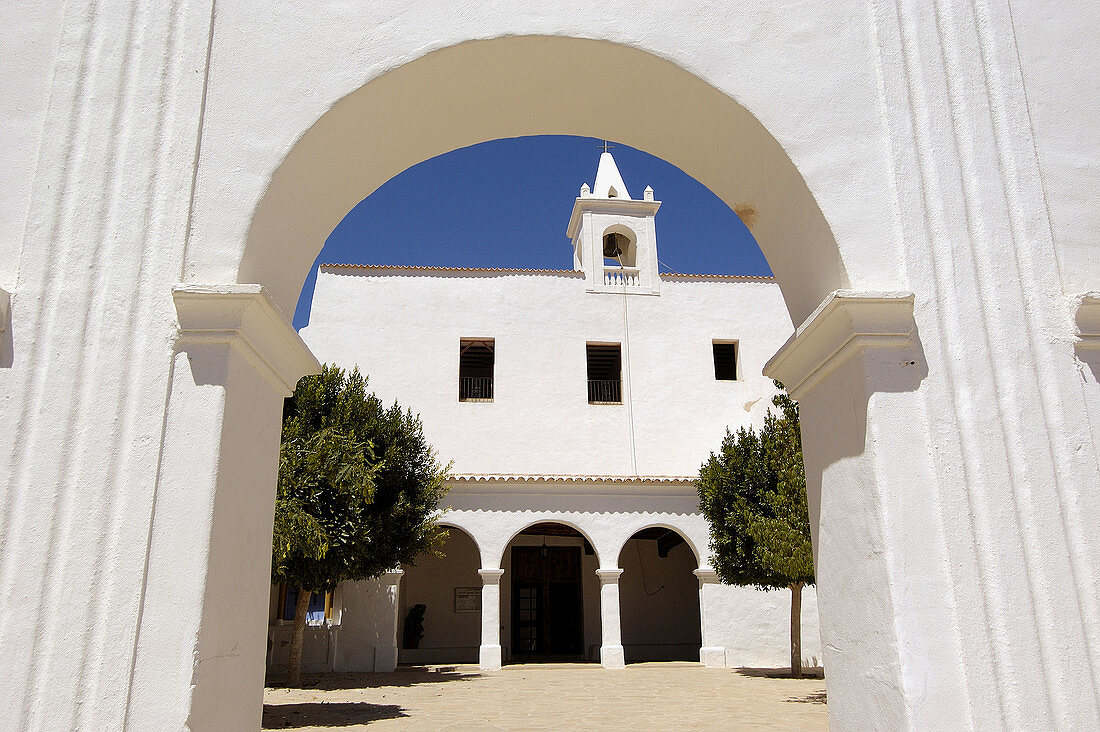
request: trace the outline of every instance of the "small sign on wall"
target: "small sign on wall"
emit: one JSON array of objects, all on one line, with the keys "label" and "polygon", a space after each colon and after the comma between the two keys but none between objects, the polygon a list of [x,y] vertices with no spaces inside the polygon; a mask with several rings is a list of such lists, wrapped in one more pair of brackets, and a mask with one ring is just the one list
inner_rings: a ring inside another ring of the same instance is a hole
[{"label": "small sign on wall", "polygon": [[454,612],[459,613],[464,613],[481,612],[482,607],[481,596],[481,587],[455,587]]}]

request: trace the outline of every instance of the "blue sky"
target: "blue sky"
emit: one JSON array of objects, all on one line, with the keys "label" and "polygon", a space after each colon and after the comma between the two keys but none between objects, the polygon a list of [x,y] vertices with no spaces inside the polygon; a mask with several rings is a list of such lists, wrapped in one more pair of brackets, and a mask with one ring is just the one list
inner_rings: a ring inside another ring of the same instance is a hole
[{"label": "blue sky", "polygon": [[[307,279],[293,319],[296,329],[307,324],[318,263],[342,263],[572,269],[572,250],[565,232],[572,207],[582,183],[593,183],[603,141],[571,136],[539,136],[496,140],[449,152],[416,165],[391,179],[349,212],[328,238]],[[676,167],[647,153],[612,142],[612,152],[631,196],[638,199],[649,184],[662,205],[656,217],[658,251],[662,271],[717,274],[771,275],[770,270],[754,239],[738,218],[716,195]]]}]

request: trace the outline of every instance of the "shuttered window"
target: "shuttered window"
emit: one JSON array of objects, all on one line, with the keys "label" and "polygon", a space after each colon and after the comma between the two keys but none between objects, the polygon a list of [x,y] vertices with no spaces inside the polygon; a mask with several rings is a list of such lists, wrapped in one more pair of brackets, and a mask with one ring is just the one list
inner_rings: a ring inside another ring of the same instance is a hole
[{"label": "shuttered window", "polygon": [[620,344],[587,344],[588,400],[590,404],[622,404],[621,352]]},{"label": "shuttered window", "polygon": [[494,386],[495,342],[491,339],[462,339],[460,344],[459,387],[459,401],[482,402],[493,402]]}]

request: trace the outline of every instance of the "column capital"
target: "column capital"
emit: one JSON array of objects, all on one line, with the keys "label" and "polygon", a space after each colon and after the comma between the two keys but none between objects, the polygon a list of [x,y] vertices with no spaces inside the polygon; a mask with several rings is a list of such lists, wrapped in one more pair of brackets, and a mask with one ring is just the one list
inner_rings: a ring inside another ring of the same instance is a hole
[{"label": "column capital", "polygon": [[596,570],[596,573],[602,584],[613,583],[618,583],[619,579],[623,572],[623,570],[619,568],[611,568],[607,569],[601,568]]},{"label": "column capital", "polygon": [[321,367],[316,358],[294,330],[291,324],[263,287],[257,284],[186,284],[175,285],[172,289],[178,320],[177,350],[183,350],[206,345],[227,345],[245,356],[257,371],[283,396],[290,396],[301,376],[320,372]]},{"label": "column capital", "polygon": [[481,577],[484,584],[498,584],[504,573],[504,569],[479,569],[478,572]]},{"label": "column capital", "polygon": [[791,396],[796,400],[819,380],[856,354],[870,347],[908,348],[915,342],[914,295],[910,292],[862,292],[847,290],[836,290],[826,297],[763,368],[766,375],[783,383]]},{"label": "column capital", "polygon": [[701,584],[717,584],[721,582],[716,571],[711,568],[701,568],[693,570],[693,574],[698,578]]}]

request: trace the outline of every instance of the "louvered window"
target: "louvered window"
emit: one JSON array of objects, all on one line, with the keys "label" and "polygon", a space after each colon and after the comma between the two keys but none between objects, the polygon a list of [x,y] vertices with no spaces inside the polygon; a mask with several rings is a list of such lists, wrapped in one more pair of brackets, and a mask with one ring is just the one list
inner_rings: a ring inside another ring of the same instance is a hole
[{"label": "louvered window", "polygon": [[588,403],[593,404],[622,404],[621,350],[619,344],[587,344]]},{"label": "louvered window", "polygon": [[492,339],[462,339],[460,343],[459,390],[459,401],[486,402],[493,402],[494,386],[495,344]]}]

